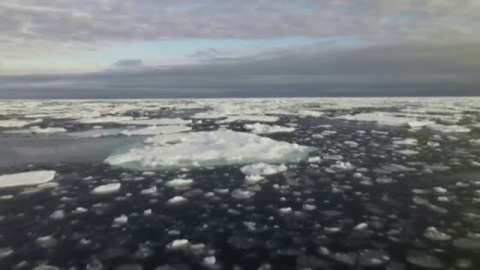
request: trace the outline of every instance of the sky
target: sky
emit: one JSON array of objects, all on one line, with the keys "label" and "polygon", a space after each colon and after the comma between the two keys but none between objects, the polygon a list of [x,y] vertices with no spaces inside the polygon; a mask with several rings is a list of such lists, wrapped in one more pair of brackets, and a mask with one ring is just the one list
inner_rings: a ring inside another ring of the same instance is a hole
[{"label": "sky", "polygon": [[480,95],[480,0],[281,0],[18,0],[1,0],[0,5],[0,98],[113,98],[168,97],[319,96],[383,96]]}]

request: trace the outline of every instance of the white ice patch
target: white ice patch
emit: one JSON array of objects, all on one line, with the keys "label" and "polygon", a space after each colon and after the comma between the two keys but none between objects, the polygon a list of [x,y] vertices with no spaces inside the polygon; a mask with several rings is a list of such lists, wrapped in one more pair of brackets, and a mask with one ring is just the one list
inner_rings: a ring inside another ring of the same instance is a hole
[{"label": "white ice patch", "polygon": [[347,171],[354,170],[356,167],[352,164],[350,162],[346,162],[338,161],[336,163],[330,166],[333,170],[338,171]]},{"label": "white ice patch", "polygon": [[112,136],[116,136],[121,134],[122,130],[120,129],[94,129],[92,130],[83,131],[77,132],[72,132],[67,134],[67,135],[79,138],[94,138]]},{"label": "white ice patch", "polygon": [[469,144],[476,146],[480,146],[480,139],[472,139],[468,141],[471,143]]},{"label": "white ice patch", "polygon": [[112,165],[131,167],[152,168],[170,166],[181,167],[226,165],[231,164],[242,164],[254,162],[270,162],[297,161],[303,159],[316,148],[282,142],[259,136],[254,134],[222,130],[223,131],[200,132],[181,134],[171,134],[161,135],[145,140],[154,145],[141,148],[135,148],[126,153],[111,156],[106,159],[105,162]]},{"label": "white ice patch", "polygon": [[189,186],[194,183],[192,179],[173,179],[175,180],[168,181],[165,185],[169,187],[182,187]]},{"label": "white ice patch", "polygon": [[110,123],[122,123],[128,121],[133,120],[133,118],[128,116],[104,116],[106,117],[86,118],[78,119],[77,122],[87,124]]},{"label": "white ice patch", "polygon": [[13,120],[0,120],[0,127],[11,128],[23,127],[27,125],[40,122],[42,120],[29,121],[19,120],[15,120],[11,119]]},{"label": "white ice patch", "polygon": [[247,175],[271,175],[286,171],[288,168],[284,165],[272,165],[264,163],[257,163],[249,165],[248,165],[241,168],[242,173],[246,174]]},{"label": "white ice patch", "polygon": [[249,184],[255,184],[264,180],[266,179],[262,176],[260,175],[256,175],[256,174],[254,175],[247,175],[245,178],[246,183]]},{"label": "white ice patch", "polygon": [[418,144],[418,140],[414,138],[407,138],[403,140],[401,140],[393,141],[393,144],[398,145],[405,145],[414,146]]},{"label": "white ice patch", "polygon": [[257,123],[253,124],[246,124],[245,123],[244,128],[256,134],[265,134],[280,133],[284,133],[293,132],[296,128],[277,126],[279,125],[273,125],[273,126]]},{"label": "white ice patch", "polygon": [[184,125],[191,124],[193,120],[186,120],[179,118],[162,118],[158,119],[135,119],[123,122],[122,123],[122,124],[135,125],[152,126],[163,125]]},{"label": "white ice patch", "polygon": [[398,117],[390,113],[382,112],[373,112],[371,113],[363,113],[352,115],[343,115],[335,117],[336,119],[340,119],[352,121],[356,121],[375,122],[381,125],[392,126],[414,126],[416,127],[435,124],[434,122],[428,121],[419,121],[414,118],[404,117]]},{"label": "white ice patch", "polygon": [[137,136],[156,135],[169,134],[183,132],[192,130],[191,129],[191,127],[185,126],[152,126],[146,128],[131,130],[126,130],[122,131],[123,136],[124,135],[131,136]]},{"label": "white ice patch", "polygon": [[447,125],[436,124],[432,125],[428,125],[428,129],[429,128],[435,131],[446,133],[467,133],[471,131],[469,128],[463,126],[455,125]]},{"label": "white ice patch", "polygon": [[19,173],[0,175],[0,188],[20,186],[24,186],[37,185],[49,182],[53,180],[55,176],[56,172],[52,170],[41,170],[39,171],[35,171]]},{"label": "white ice patch", "polygon": [[438,241],[446,241],[451,239],[451,236],[442,232],[438,231],[435,227],[428,227],[424,233],[424,235],[425,237],[431,240]]},{"label": "white ice patch", "polygon": [[169,199],[167,203],[170,204],[177,204],[184,203],[188,201],[187,199],[181,196],[176,196],[174,197],[170,199]]},{"label": "white ice patch", "polygon": [[62,133],[67,131],[66,129],[59,127],[50,127],[44,128],[36,127],[32,127],[31,130],[33,133],[42,134],[43,134]]},{"label": "white ice patch", "polygon": [[255,115],[235,115],[233,116],[228,116],[228,118],[224,120],[220,121],[217,122],[222,123],[231,123],[240,121],[245,122],[274,122],[278,121],[279,118],[275,116]]},{"label": "white ice patch", "polygon": [[120,190],[121,186],[121,184],[119,183],[112,183],[110,184],[102,185],[95,188],[92,191],[93,194],[99,194],[99,195],[103,194],[107,194],[117,192]]}]

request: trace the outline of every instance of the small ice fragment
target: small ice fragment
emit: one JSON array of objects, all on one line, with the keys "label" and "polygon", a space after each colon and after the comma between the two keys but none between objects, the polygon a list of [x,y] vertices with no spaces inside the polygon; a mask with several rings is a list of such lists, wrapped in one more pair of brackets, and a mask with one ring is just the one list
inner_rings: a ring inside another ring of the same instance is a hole
[{"label": "small ice fragment", "polygon": [[152,209],[148,209],[144,211],[143,214],[143,215],[148,216],[152,214]]},{"label": "small ice fragment", "polygon": [[447,189],[440,187],[436,187],[432,188],[438,193],[443,193],[441,194],[446,193],[447,193]]},{"label": "small ice fragment", "polygon": [[141,193],[141,194],[145,195],[149,195],[154,193],[157,192],[157,187],[155,186],[152,187],[147,189],[142,190]]},{"label": "small ice fragment", "polygon": [[354,228],[354,230],[359,231],[364,230],[368,228],[368,224],[366,223],[361,223],[357,224]]},{"label": "small ice fragment", "polygon": [[77,207],[73,212],[73,213],[78,214],[87,212],[89,211],[85,208],[81,207]]},{"label": "small ice fragment", "polygon": [[330,166],[333,170],[338,171],[347,171],[355,169],[356,167],[349,162],[347,162],[337,161],[336,163]]},{"label": "small ice fragment", "polygon": [[128,221],[128,217],[126,215],[122,214],[121,216],[117,217],[114,219],[114,223],[119,224],[126,224]]},{"label": "small ice fragment", "polygon": [[241,168],[242,173],[249,175],[271,175],[286,171],[287,167],[283,164],[278,166],[264,163],[256,163],[254,164],[248,165]]},{"label": "small ice fragment", "polygon": [[424,233],[424,236],[429,239],[431,240],[438,241],[443,241],[450,240],[451,238],[451,236],[439,231],[434,227],[428,227]]},{"label": "small ice fragment", "polygon": [[215,265],[216,261],[216,258],[214,256],[211,256],[204,258],[204,264],[208,265],[206,266],[211,266]]},{"label": "small ice fragment", "polygon": [[315,156],[313,157],[309,157],[308,160],[309,163],[317,163],[321,162],[321,158],[319,156]]},{"label": "small ice fragment", "polygon": [[409,252],[409,253],[407,257],[407,261],[414,265],[429,269],[439,269],[444,267],[444,265],[440,260],[433,256],[422,252]]},{"label": "small ice fragment", "polygon": [[281,208],[279,209],[280,213],[287,214],[292,212],[292,208],[290,207],[284,207],[286,208]]},{"label": "small ice fragment", "polygon": [[55,219],[63,219],[65,217],[65,213],[64,210],[57,210],[53,212],[50,216],[50,218]]},{"label": "small ice fragment", "polygon": [[316,209],[316,206],[311,204],[304,204],[303,207],[303,209],[308,211],[312,211]]},{"label": "small ice fragment", "polygon": [[179,240],[175,240],[167,246],[167,248],[179,250],[177,249],[185,249],[189,247],[190,246],[190,242],[186,239],[177,239]]},{"label": "small ice fragment", "polygon": [[176,196],[174,197],[170,199],[169,199],[167,203],[170,204],[175,204],[184,203],[188,201],[187,199],[181,196]]},{"label": "small ice fragment", "polygon": [[353,141],[345,141],[344,144],[352,148],[356,148],[360,145],[359,144]]},{"label": "small ice fragment", "polygon": [[121,187],[121,184],[119,183],[112,183],[110,184],[102,185],[97,187],[93,189],[92,193],[100,195],[113,193],[119,191]]},{"label": "small ice fragment", "polygon": [[57,240],[51,236],[45,236],[41,237],[38,237],[36,240],[37,244],[44,248],[50,248],[56,245],[57,244]]},{"label": "small ice fragment", "polygon": [[233,198],[238,199],[248,199],[254,195],[255,193],[251,191],[242,189],[234,189],[231,194]]},{"label": "small ice fragment", "polygon": [[8,247],[0,247],[0,259],[5,258],[9,256],[14,253],[13,249],[12,249]]},{"label": "small ice fragment", "polygon": [[165,185],[169,187],[182,187],[189,186],[194,183],[192,179],[173,179],[175,180],[168,181]]},{"label": "small ice fragment", "polygon": [[403,155],[409,156],[412,155],[416,155],[420,153],[418,151],[409,149],[404,149],[406,150],[401,150],[397,152]]},{"label": "small ice fragment", "polygon": [[265,177],[264,177],[260,175],[247,175],[246,177],[245,175],[245,180],[247,184],[255,184],[264,180],[265,180]]}]

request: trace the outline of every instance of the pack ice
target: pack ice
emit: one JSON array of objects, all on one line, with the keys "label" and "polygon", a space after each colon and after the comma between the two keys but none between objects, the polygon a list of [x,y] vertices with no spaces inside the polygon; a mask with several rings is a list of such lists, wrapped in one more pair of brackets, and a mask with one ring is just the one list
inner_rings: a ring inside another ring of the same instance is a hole
[{"label": "pack ice", "polygon": [[243,164],[259,162],[273,162],[296,161],[304,158],[315,148],[277,141],[253,134],[224,130],[218,131],[202,132],[197,132],[185,134],[169,134],[161,135],[147,139],[146,142],[152,143],[142,148],[135,148],[130,150],[126,153],[115,155],[109,157],[104,161],[111,165],[130,167],[152,168],[170,166],[209,166],[233,164]]}]

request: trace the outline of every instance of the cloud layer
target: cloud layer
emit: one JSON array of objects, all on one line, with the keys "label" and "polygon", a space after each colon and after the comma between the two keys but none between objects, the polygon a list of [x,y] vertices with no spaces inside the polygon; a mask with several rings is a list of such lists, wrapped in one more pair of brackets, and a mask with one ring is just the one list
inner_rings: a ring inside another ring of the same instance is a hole
[{"label": "cloud layer", "polygon": [[3,47],[11,49],[8,53],[22,55],[21,47],[36,47],[36,44],[62,47],[66,50],[72,47],[92,47],[118,42],[194,38],[272,38],[296,36],[361,36],[372,41],[427,40],[449,41],[453,39],[463,41],[478,40],[480,2],[475,0],[405,0],[399,1],[365,0],[361,1],[339,0],[320,1],[306,0],[293,1],[287,0],[211,0],[205,1],[187,0],[183,1],[169,0],[89,0],[75,1],[53,0],[46,1],[30,0],[6,0],[0,3],[0,40]]},{"label": "cloud layer", "polygon": [[[268,58],[254,57],[217,61],[213,60],[194,65],[168,68],[156,68],[137,66],[133,69],[123,70],[114,70],[85,74],[0,76],[0,82],[4,87],[3,96],[19,95],[46,96],[62,93],[70,97],[133,97],[152,96],[159,97],[268,96],[355,95],[455,95],[478,94],[480,62],[477,50],[479,43],[471,43],[456,45],[438,45],[426,43],[399,46],[377,46],[365,48],[349,49],[345,48],[326,52],[320,48],[314,47],[272,53]],[[133,60],[125,60],[124,63],[138,63]]]}]

